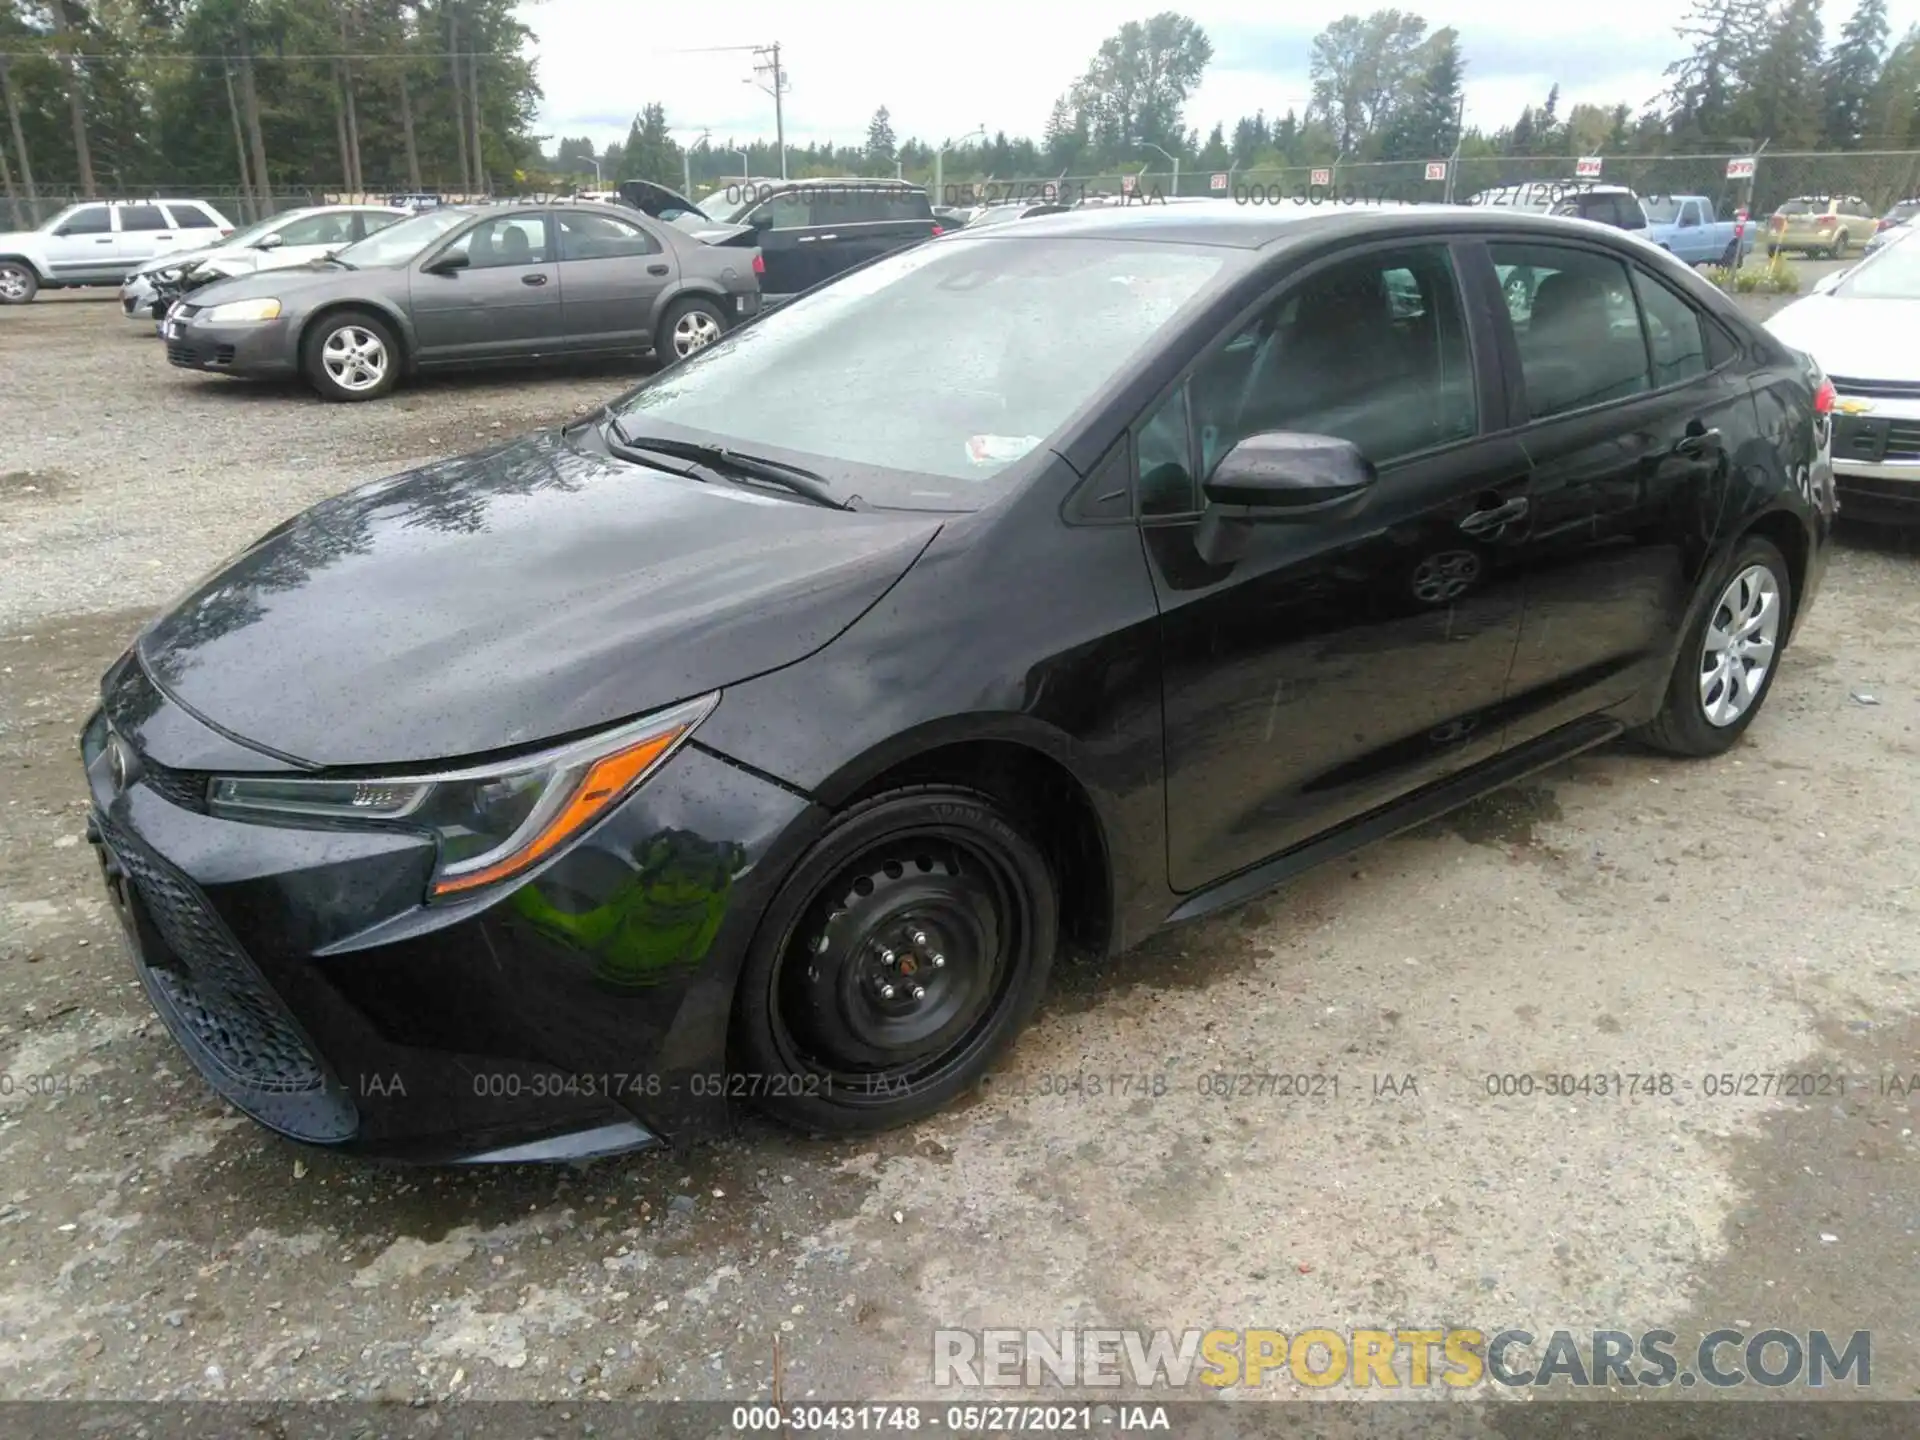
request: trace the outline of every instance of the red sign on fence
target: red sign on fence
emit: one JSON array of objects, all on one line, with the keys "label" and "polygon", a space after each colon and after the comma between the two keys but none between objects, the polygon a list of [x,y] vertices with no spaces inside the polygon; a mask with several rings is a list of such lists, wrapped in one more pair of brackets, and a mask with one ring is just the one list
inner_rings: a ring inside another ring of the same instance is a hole
[{"label": "red sign on fence", "polygon": [[1315,168],[1310,171],[1310,184],[1319,187],[1326,187],[1332,185],[1332,170],[1327,168]]},{"label": "red sign on fence", "polygon": [[1229,187],[1229,175],[1225,172],[1214,172],[1210,178],[1210,189],[1214,191],[1226,191]]},{"label": "red sign on fence", "polygon": [[1576,178],[1598,178],[1602,172],[1602,158],[1597,156],[1579,157],[1576,163]]},{"label": "red sign on fence", "polygon": [[1444,161],[1431,161],[1426,164],[1425,171],[1425,177],[1427,181],[1443,181],[1447,178],[1448,162]]}]

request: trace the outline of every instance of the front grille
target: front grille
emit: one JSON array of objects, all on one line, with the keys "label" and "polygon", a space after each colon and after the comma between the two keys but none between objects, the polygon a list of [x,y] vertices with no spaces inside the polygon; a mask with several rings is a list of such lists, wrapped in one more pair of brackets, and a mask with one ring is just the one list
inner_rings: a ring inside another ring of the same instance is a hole
[{"label": "front grille", "polygon": [[1829,376],[1829,380],[1840,395],[1887,399],[1910,398],[1920,398],[1920,382]]},{"label": "front grille", "polygon": [[148,957],[144,969],[173,1013],[166,1016],[211,1063],[217,1088],[290,1095],[327,1089],[327,1076],[285,1009],[194,884],[122,828],[101,817],[102,838],[129,876],[170,957]]},{"label": "front grille", "polygon": [[176,770],[158,766],[143,758],[140,769],[140,779],[151,789],[172,803],[187,809],[205,812],[209,777],[205,772]]},{"label": "front grille", "polygon": [[198,346],[186,341],[168,341],[167,350],[168,361],[175,365],[194,367],[206,365],[230,365],[234,362],[235,352],[233,345],[221,345],[210,348]]},{"label": "front grille", "polygon": [[1912,419],[1885,420],[1868,417],[1842,416],[1835,425],[1832,455],[1836,461],[1907,464],[1920,462],[1920,420]]}]

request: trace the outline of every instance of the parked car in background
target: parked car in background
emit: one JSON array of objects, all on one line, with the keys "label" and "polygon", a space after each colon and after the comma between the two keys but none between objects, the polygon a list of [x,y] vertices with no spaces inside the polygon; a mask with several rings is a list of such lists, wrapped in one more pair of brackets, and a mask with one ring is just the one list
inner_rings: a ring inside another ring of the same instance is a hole
[{"label": "parked car in background", "polygon": [[1770,217],[1766,239],[1767,253],[1800,253],[1837,258],[1843,257],[1852,245],[1863,243],[1876,229],[1877,217],[1864,200],[1857,196],[1797,196],[1776,209]]},{"label": "parked car in background", "polygon": [[763,284],[767,304],[777,304],[876,257],[919,243],[942,232],[925,189],[904,181],[846,177],[797,180],[744,180],[708,196],[701,207],[713,223],[749,229],[766,263]]},{"label": "parked car in background", "polygon": [[[155,1011],[209,1085],[254,1119],[310,1144],[419,1161],[568,1161],[710,1133],[745,1099],[810,1132],[869,1133],[913,1124],[978,1089],[1037,1009],[1060,950],[1100,961],[1626,732],[1681,757],[1725,754],[1757,717],[1821,587],[1832,529],[1824,392],[1816,369],[1670,255],[1595,225],[1435,206],[1244,207],[1226,203],[1077,210],[912,248],[802,297],[575,422],[365,485],[286,520],[152,622],[107,673],[79,745],[103,886]],[[1498,271],[1523,266],[1541,277],[1524,317],[1490,297]]]},{"label": "parked car in background", "polygon": [[176,366],[236,377],[303,378],[326,399],[367,400],[386,393],[407,373],[430,368],[651,351],[669,360],[690,355],[759,310],[759,253],[749,245],[710,245],[677,228],[618,205],[508,203],[497,205],[446,206],[415,215],[310,264],[219,281],[177,303],[163,324],[169,362]]},{"label": "parked car in background", "polygon": [[1920,217],[1920,200],[1907,200],[1896,204],[1877,220],[1875,233],[1868,239],[1863,247],[1863,254],[1874,254],[1902,232],[1914,227],[1915,220]]},{"label": "parked car in background", "polygon": [[165,254],[137,268],[121,283],[120,298],[123,314],[142,323],[158,322],[171,300],[213,281],[256,271],[303,264],[359,240],[414,213],[396,206],[341,205],[303,208],[277,214],[233,234],[215,247]]},{"label": "parked car in background", "polygon": [[979,212],[979,207],[940,204],[931,204],[931,212],[934,218],[942,227],[944,232],[965,229]]},{"label": "parked car in background", "polygon": [[1548,214],[1582,218],[1623,230],[1642,231],[1648,227],[1649,221],[1639,197],[1629,187],[1595,184],[1568,192],[1548,207]]},{"label": "parked car in background", "polygon": [[1075,208],[1071,201],[1013,201],[986,205],[977,210],[964,228],[970,231],[993,227],[1012,221],[1040,215],[1059,213]]},{"label": "parked car in background", "polygon": [[1673,195],[1644,198],[1639,202],[1646,219],[1643,238],[1667,250],[1686,263],[1730,265],[1751,252],[1755,244],[1757,225],[1717,217],[1713,200],[1703,195]]},{"label": "parked car in background", "polygon": [[130,271],[161,254],[200,248],[235,231],[233,223],[207,201],[171,198],[140,201],[91,201],[66,207],[34,230],[0,233],[0,304],[29,303],[41,289],[119,284]]},{"label": "parked car in background", "polygon": [[1909,224],[1883,233],[1890,238],[1879,252],[1846,270],[1821,277],[1810,294],[1773,315],[1765,325],[1780,340],[1812,355],[1826,372],[1835,391],[1832,456],[1842,515],[1874,522],[1905,525],[1920,524],[1920,343],[1920,226]]}]

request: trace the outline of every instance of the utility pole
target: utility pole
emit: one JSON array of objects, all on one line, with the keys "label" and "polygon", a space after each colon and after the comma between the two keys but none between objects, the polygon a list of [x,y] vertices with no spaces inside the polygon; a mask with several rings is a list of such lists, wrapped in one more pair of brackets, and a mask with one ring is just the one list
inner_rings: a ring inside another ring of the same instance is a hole
[{"label": "utility pole", "polygon": [[787,77],[780,60],[781,45],[777,41],[768,46],[756,47],[755,56],[766,57],[754,66],[755,75],[769,75],[770,84],[760,84],[774,99],[776,123],[776,142],[779,155],[780,179],[788,179],[788,161],[784,138],[783,95],[788,86]]},{"label": "utility pole", "polygon": [[1448,160],[1444,194],[1444,202],[1448,204],[1454,203],[1456,178],[1464,137],[1464,94],[1457,100],[1456,111],[1456,133],[1455,142]]}]

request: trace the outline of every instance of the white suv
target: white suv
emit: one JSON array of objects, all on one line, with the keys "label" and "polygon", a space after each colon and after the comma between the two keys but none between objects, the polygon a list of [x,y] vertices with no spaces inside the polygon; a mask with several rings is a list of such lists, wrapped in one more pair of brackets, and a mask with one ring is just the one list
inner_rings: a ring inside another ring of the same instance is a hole
[{"label": "white suv", "polygon": [[165,252],[202,247],[233,232],[233,223],[205,200],[157,199],[144,201],[88,201],[65,208],[35,230],[0,233],[0,305],[29,303],[41,288],[118,284],[129,271]]}]

